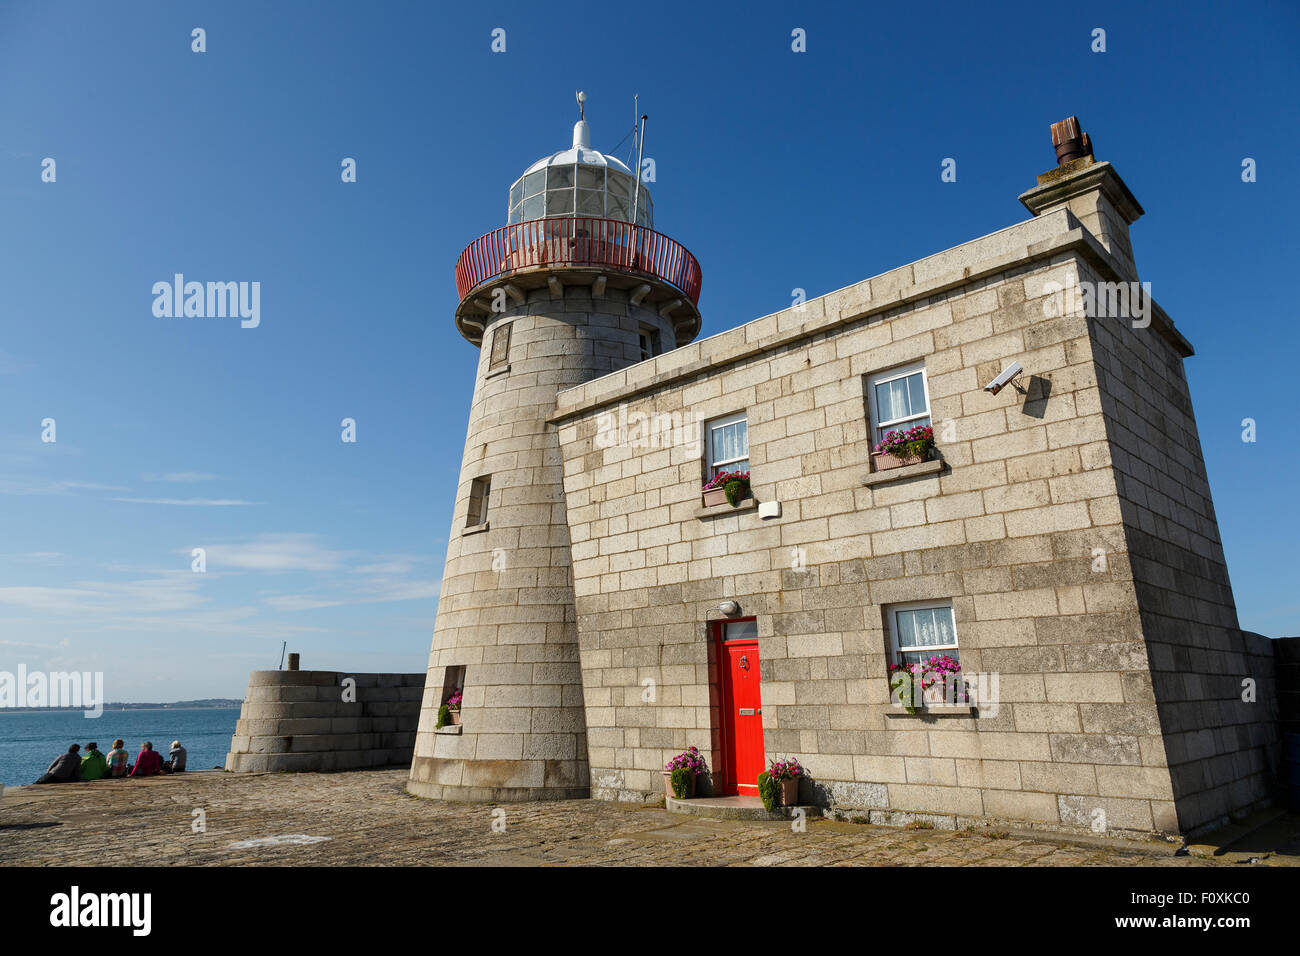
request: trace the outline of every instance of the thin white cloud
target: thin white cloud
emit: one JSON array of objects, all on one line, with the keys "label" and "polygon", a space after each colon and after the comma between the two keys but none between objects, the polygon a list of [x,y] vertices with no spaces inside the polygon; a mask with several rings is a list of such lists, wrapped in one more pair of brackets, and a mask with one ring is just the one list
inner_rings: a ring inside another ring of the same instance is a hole
[{"label": "thin white cloud", "polygon": [[372,575],[404,575],[412,573],[416,566],[427,561],[428,557],[417,555],[391,555],[377,557],[376,563],[366,564],[357,566],[352,569],[353,573]]},{"label": "thin white cloud", "polygon": [[312,610],[321,608],[365,604],[385,603],[417,600],[436,599],[440,591],[440,583],[435,580],[399,580],[375,579],[361,585],[352,591],[338,594],[327,598],[308,594],[295,594],[277,595],[264,598],[263,602],[274,609],[284,611]]},{"label": "thin white cloud", "polygon": [[223,499],[201,498],[178,499],[174,498],[138,498],[116,497],[111,501],[138,504],[148,504],[172,506],[202,506],[206,507],[247,506],[260,504],[260,502],[255,502],[238,499]]},{"label": "thin white cloud", "polygon": [[172,472],[161,474],[146,473],[141,476],[143,481],[154,482],[194,482],[218,480],[219,476],[211,473],[192,471],[185,472]]},{"label": "thin white cloud", "polygon": [[63,564],[64,556],[63,552],[19,552],[0,555],[1,558],[14,559],[24,564],[31,565],[57,566]]},{"label": "thin white cloud", "polygon": [[350,603],[344,600],[326,599],[315,598],[308,595],[282,595],[265,598],[263,603],[279,611],[298,611],[340,606]]},{"label": "thin white cloud", "polygon": [[129,491],[128,487],[72,480],[60,480],[0,477],[0,494],[17,495],[66,495],[84,491]]},{"label": "thin white cloud", "polygon": [[[295,533],[264,534],[243,542],[214,543],[205,546],[207,567],[212,570],[237,569],[266,572],[312,571],[332,571],[344,565],[345,553],[327,548],[321,541],[319,535]],[[189,554],[191,549],[182,549],[181,553]]]},{"label": "thin white cloud", "polygon": [[0,646],[18,648],[23,648],[55,650],[68,647],[70,643],[66,638],[62,642],[56,643],[27,642],[23,641],[0,640]]}]

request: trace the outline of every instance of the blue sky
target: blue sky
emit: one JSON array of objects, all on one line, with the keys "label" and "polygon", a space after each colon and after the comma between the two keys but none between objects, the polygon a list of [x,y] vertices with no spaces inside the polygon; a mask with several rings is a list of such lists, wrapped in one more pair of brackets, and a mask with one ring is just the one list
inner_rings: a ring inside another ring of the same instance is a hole
[{"label": "blue sky", "polygon": [[[504,223],[507,187],[532,160],[569,144],[576,88],[586,89],[595,148],[611,151],[633,125],[633,92],[648,115],[657,227],[690,247],[703,266],[704,335],[786,307],[796,286],[816,296],[1029,217],[1015,198],[1054,162],[1047,126],[1074,112],[1147,209],[1132,233],[1142,278],[1198,351],[1186,366],[1242,624],[1270,635],[1300,634],[1294,554],[1300,523],[1291,493],[1300,437],[1293,391],[1298,332],[1292,289],[1298,133],[1286,110],[1300,91],[1300,12],[1294,3],[1094,5],[887,4],[794,12],[780,4],[486,4],[282,2],[0,3],[0,635],[0,667],[103,670],[111,700],[241,696],[249,669],[276,666],[284,639],[308,666],[357,670],[424,670],[473,381],[475,351],[454,332],[454,261],[468,241]],[[261,282],[261,321],[155,318],[151,286],[180,272],[194,280]],[[207,548],[207,574],[190,571],[193,547]],[[358,182],[340,182],[342,158],[357,159]],[[957,183],[939,181],[943,158],[957,159]],[[340,441],[342,418],[357,420],[357,443]],[[1257,160],[1258,182],[1241,182],[1242,158]],[[191,52],[192,28],[206,29],[207,53]],[[791,52],[792,29],[807,30],[807,53]],[[56,159],[57,182],[41,183],[43,158]],[[40,441],[44,418],[56,419],[57,443]],[[1257,420],[1258,441],[1241,442],[1245,417]],[[490,52],[495,27],[506,29],[506,53]],[[1090,52],[1095,27],[1106,29],[1106,53]]]}]

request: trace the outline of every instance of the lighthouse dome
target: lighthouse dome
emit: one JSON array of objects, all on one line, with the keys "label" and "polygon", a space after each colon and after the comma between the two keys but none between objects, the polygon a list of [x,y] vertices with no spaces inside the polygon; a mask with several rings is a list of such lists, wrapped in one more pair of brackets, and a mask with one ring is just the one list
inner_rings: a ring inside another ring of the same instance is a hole
[{"label": "lighthouse dome", "polygon": [[647,187],[643,182],[637,195],[635,176],[624,162],[591,148],[589,124],[581,118],[574,126],[572,146],[544,157],[531,164],[510,188],[508,204],[508,223],[515,223],[551,217],[579,217],[604,218],[632,222],[634,214],[636,223],[653,228],[653,204]]}]

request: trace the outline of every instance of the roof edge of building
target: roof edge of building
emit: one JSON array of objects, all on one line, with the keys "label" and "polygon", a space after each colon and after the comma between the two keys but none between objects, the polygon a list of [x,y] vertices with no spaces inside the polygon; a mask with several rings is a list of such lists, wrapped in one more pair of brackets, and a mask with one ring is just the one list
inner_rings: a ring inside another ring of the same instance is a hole
[{"label": "roof edge of building", "polygon": [[[556,410],[546,421],[555,424],[707,371],[719,371],[757,355],[966,285],[1019,266],[1071,252],[1079,254],[1111,281],[1125,281],[1125,272],[1116,258],[1084,227],[1070,210],[1063,208],[1014,225],[812,299],[799,306],[768,315],[558,393]],[[1151,326],[1185,358],[1194,351],[1161,307],[1151,300]]]}]

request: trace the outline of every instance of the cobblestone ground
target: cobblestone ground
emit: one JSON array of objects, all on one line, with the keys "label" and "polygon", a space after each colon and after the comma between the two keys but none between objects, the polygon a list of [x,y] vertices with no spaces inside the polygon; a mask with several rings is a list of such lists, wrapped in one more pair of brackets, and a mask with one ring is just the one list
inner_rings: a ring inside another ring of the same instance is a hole
[{"label": "cobblestone ground", "polygon": [[[189,774],[185,776],[9,789],[0,801],[0,862],[6,865],[289,865],[312,866],[363,865],[811,865],[1154,866],[1229,865],[1218,861],[1067,845],[1047,839],[1031,840],[932,830],[909,830],[810,819],[805,833],[794,833],[788,823],[716,821],[599,801],[573,801],[504,805],[505,832],[492,832],[493,806],[424,801],[404,793],[405,769],[331,774]],[[248,842],[293,836],[328,837],[322,842],[243,845]],[[206,811],[206,833],[192,833],[193,810]]]}]

